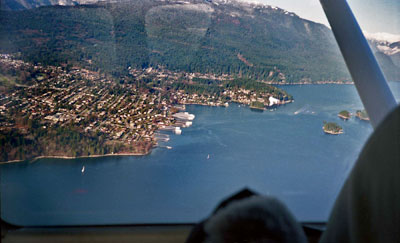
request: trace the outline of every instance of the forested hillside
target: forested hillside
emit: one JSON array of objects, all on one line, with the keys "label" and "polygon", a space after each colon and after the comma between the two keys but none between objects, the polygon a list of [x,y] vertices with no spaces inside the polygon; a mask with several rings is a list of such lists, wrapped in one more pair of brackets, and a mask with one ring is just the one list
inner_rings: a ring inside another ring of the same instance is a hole
[{"label": "forested hillside", "polygon": [[349,76],[331,32],[326,26],[302,19],[296,15],[275,7],[232,2],[224,4],[194,0],[190,2],[146,0],[116,3],[101,3],[93,5],[63,6],[50,6],[15,12],[1,12],[0,53],[19,53],[24,60],[52,65],[66,64],[82,66],[91,69],[109,73],[117,76],[128,73],[128,67],[154,67],[161,66],[169,70],[220,74],[224,73],[261,80],[285,82],[343,80],[349,80]]}]

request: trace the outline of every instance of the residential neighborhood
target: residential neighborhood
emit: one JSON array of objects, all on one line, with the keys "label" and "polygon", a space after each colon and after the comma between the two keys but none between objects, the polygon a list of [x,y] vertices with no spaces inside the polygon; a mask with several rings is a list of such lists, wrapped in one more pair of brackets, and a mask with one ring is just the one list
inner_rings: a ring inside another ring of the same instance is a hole
[{"label": "residential neighborhood", "polygon": [[[185,126],[185,121],[173,115],[180,110],[179,105],[192,104],[214,106],[229,106],[229,101],[249,105],[253,102],[259,102],[265,107],[284,104],[293,101],[279,92],[280,97],[273,98],[274,94],[254,89],[250,90],[237,86],[228,86],[233,77],[226,75],[174,72],[160,68],[156,69],[152,68],[140,69],[129,68],[129,75],[117,81],[101,73],[74,66],[49,66],[27,63],[4,54],[0,58],[0,64],[3,70],[15,70],[14,75],[2,75],[3,82],[8,89],[2,90],[0,94],[0,131],[4,134],[16,130],[25,137],[29,137],[34,128],[29,123],[37,123],[37,129],[53,129],[68,128],[93,137],[98,136],[105,140],[107,144],[119,144],[121,149],[112,149],[113,153],[132,151],[137,144],[144,143],[154,145],[158,143],[154,132],[161,129]],[[107,153],[98,148],[97,153]],[[212,84],[205,84],[198,83],[207,81]],[[91,155],[90,151],[83,154]]]}]

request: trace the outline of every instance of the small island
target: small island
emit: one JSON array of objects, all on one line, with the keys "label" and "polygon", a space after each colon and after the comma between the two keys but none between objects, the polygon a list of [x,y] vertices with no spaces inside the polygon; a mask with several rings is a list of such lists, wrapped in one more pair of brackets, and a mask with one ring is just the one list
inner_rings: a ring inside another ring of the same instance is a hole
[{"label": "small island", "polygon": [[324,122],[323,131],[327,134],[335,135],[342,134],[343,132],[343,128],[336,123],[332,122]]},{"label": "small island", "polygon": [[344,120],[347,120],[351,118],[351,113],[349,111],[345,110],[342,111],[338,113],[338,117]]},{"label": "small island", "polygon": [[357,109],[356,114],[355,116],[359,118],[361,120],[368,121],[370,120],[368,115],[366,111],[367,110],[358,110]]}]

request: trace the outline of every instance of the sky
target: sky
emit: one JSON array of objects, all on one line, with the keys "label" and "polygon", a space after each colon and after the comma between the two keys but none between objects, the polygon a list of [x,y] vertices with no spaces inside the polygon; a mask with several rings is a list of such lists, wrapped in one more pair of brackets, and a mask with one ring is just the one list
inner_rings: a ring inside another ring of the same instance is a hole
[{"label": "sky", "polygon": [[[370,33],[380,33],[380,32],[400,35],[400,0],[348,0],[348,2],[363,31]],[[329,26],[328,22],[321,6],[319,0],[245,0],[247,1],[258,2],[279,7],[291,12],[293,12],[303,18],[311,20],[315,22],[322,23]]]}]

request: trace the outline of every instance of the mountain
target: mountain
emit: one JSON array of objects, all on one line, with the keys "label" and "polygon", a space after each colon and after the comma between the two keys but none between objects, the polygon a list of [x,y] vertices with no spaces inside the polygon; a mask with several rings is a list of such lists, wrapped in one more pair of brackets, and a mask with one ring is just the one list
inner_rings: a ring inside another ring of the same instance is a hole
[{"label": "mountain", "polygon": [[330,29],[323,25],[303,19],[296,15],[279,8],[266,5],[222,0],[144,0],[109,2],[99,2],[91,4],[71,0],[62,2],[65,6],[49,6],[14,12],[1,11],[0,48],[1,53],[19,53],[24,60],[46,64],[77,64],[87,68],[117,75],[125,74],[130,67],[142,68],[151,66],[190,72],[229,74],[270,81],[290,82],[304,82],[350,80],[349,75]]},{"label": "mountain", "polygon": [[393,80],[400,81],[400,35],[396,35],[385,33],[374,33],[376,34],[364,33],[368,39],[374,53],[378,61],[386,76],[389,80]]},{"label": "mountain", "polygon": [[1,10],[23,10],[35,8],[43,6],[54,5],[66,6],[70,6],[82,4],[92,4],[98,2],[97,0],[0,0],[1,4]]},{"label": "mountain", "polygon": [[74,2],[71,0],[62,1],[56,0],[1,0],[1,9],[4,10],[22,10],[40,7],[40,6],[55,5],[74,5]]}]

